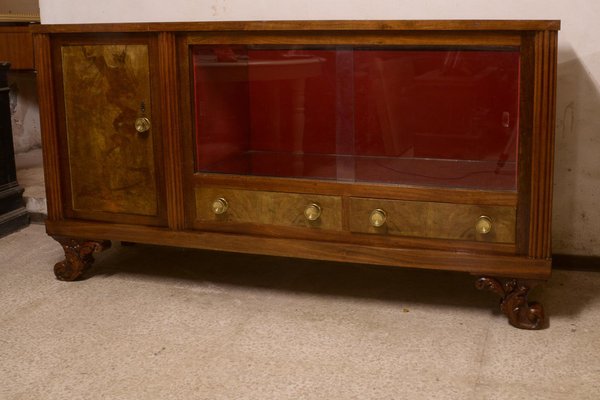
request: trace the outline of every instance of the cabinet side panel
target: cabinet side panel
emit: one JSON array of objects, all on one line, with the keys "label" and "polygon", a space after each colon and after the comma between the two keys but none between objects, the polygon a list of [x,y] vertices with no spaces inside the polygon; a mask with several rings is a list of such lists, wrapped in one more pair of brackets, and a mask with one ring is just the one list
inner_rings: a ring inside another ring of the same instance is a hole
[{"label": "cabinet side panel", "polygon": [[535,60],[533,126],[531,170],[531,194],[529,256],[536,258],[549,258],[551,254],[551,218],[554,144],[556,95],[557,34],[556,32],[544,31],[536,34],[535,43]]},{"label": "cabinet side panel", "polygon": [[44,176],[46,189],[48,220],[59,220],[63,218],[61,192],[59,150],[56,125],[54,87],[54,82],[52,78],[52,58],[51,43],[49,35],[45,34],[34,34],[35,66],[38,75],[36,80],[37,84],[39,106],[40,112],[40,125],[42,136],[44,168]]},{"label": "cabinet side panel", "polygon": [[61,53],[62,59],[66,120],[73,209],[83,211],[98,211],[153,216],[157,214],[157,194],[153,152],[152,131],[138,134],[135,128],[136,118],[143,115],[151,120],[151,104],[148,47],[144,45],[75,45],[63,47]]}]

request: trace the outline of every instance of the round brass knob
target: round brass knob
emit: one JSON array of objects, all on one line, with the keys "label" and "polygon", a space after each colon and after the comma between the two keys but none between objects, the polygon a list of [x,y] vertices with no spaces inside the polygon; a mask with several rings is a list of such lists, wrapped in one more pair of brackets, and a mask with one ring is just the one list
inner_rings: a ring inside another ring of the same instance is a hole
[{"label": "round brass knob", "polygon": [[387,216],[386,212],[382,209],[376,209],[371,212],[370,217],[370,222],[373,227],[379,227],[383,226],[386,222]]},{"label": "round brass knob", "polygon": [[135,128],[138,133],[142,133],[146,132],[151,129],[151,124],[150,120],[146,117],[140,117],[136,119],[135,124]]},{"label": "round brass knob", "polygon": [[216,215],[220,215],[225,213],[227,210],[229,206],[227,200],[224,198],[217,198],[212,204],[212,210]]},{"label": "round brass knob", "polygon": [[491,231],[493,224],[492,225],[492,220],[490,217],[486,216],[480,216],[477,221],[475,226],[477,234],[487,234]]},{"label": "round brass knob", "polygon": [[320,218],[322,210],[320,206],[316,203],[311,203],[305,208],[304,212],[304,216],[310,221],[315,221]]}]

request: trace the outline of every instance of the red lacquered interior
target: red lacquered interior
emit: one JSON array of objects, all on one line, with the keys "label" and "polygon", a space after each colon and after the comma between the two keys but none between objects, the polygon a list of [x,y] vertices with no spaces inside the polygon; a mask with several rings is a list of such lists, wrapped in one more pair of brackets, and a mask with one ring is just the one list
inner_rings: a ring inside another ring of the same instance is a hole
[{"label": "red lacquered interior", "polygon": [[519,49],[484,50],[330,47],[326,48],[233,46],[194,46],[192,51],[194,80],[196,123],[196,171],[203,172],[324,179],[506,190],[515,190],[518,132],[519,78]]}]

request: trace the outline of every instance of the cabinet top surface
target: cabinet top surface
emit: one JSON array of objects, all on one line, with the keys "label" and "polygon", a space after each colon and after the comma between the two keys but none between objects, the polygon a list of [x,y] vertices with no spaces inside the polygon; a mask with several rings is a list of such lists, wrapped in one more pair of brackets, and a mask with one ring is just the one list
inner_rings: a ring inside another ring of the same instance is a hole
[{"label": "cabinet top surface", "polygon": [[392,20],[388,21],[372,20],[330,20],[328,21],[229,21],[195,22],[141,23],[78,24],[52,25],[39,25],[32,27],[33,32],[46,33],[117,32],[121,32],[200,31],[312,31],[320,30],[331,31],[529,31],[560,30],[560,20]]}]

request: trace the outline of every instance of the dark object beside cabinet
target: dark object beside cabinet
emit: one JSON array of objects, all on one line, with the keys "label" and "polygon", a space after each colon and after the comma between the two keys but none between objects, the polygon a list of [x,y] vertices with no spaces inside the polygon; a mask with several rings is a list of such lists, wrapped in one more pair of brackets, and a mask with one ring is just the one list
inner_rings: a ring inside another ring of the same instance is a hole
[{"label": "dark object beside cabinet", "polygon": [[22,196],[23,190],[17,183],[13,141],[12,135],[11,120],[9,97],[9,89],[7,79],[7,73],[10,67],[10,63],[4,63],[0,62],[0,236],[4,236],[29,224],[29,216],[24,206],[24,202]]}]

